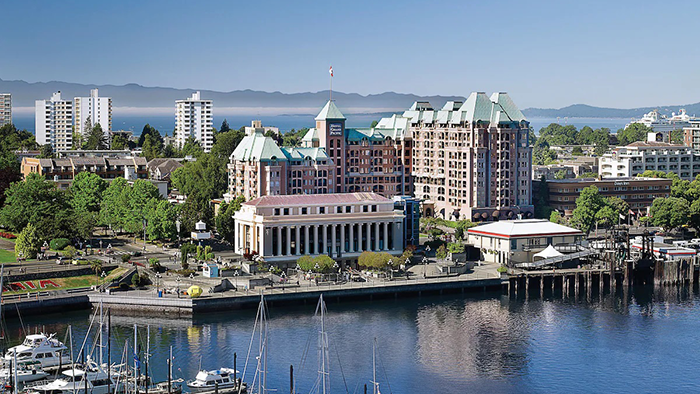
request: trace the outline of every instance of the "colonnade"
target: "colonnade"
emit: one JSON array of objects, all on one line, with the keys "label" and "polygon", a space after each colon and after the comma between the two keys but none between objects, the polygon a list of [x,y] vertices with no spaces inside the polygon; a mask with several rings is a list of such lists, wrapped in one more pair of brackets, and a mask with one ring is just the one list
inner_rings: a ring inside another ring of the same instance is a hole
[{"label": "colonnade", "polygon": [[339,258],[348,253],[360,253],[364,251],[393,251],[402,249],[400,222],[388,221],[378,222],[311,224],[285,225],[276,226],[250,225],[238,223],[236,230],[236,240],[235,250],[241,253],[255,251],[267,257],[297,256],[325,254],[335,258]]}]

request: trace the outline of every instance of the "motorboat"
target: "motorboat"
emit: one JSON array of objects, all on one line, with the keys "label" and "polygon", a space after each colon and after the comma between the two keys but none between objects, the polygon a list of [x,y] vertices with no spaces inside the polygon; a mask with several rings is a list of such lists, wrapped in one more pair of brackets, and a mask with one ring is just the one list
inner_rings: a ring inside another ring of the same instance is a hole
[{"label": "motorboat", "polygon": [[182,382],[182,379],[177,379],[170,382],[170,390],[168,390],[169,383],[167,381],[163,382],[156,383],[155,385],[151,386],[146,390],[145,388],[141,388],[138,390],[139,394],[182,394],[182,386],[178,383]]},{"label": "motorboat", "polygon": [[87,366],[83,367],[79,366],[63,371],[60,377],[53,381],[42,384],[33,385],[27,389],[27,394],[109,394],[123,391],[124,386],[123,381],[119,384],[92,360],[88,360]]},{"label": "motorboat", "polygon": [[206,392],[218,390],[236,389],[237,391],[240,384],[244,385],[239,392],[245,392],[245,388],[246,384],[241,382],[241,378],[237,378],[239,372],[230,368],[220,368],[220,369],[208,371],[204,370],[198,372],[194,380],[187,381],[187,386],[191,392]]},{"label": "motorboat", "polygon": [[4,360],[9,361],[16,360],[18,364],[29,362],[39,362],[42,368],[52,367],[62,365],[67,365],[71,363],[70,356],[63,354],[67,347],[61,342],[55,338],[55,334],[47,335],[42,333],[40,334],[28,334],[22,344],[9,348],[4,356]]},{"label": "motorboat", "polygon": [[[32,362],[18,362],[17,366],[16,377],[18,383],[32,382],[43,379],[49,376],[49,374],[41,369],[41,364],[37,361]],[[14,380],[15,373],[14,368],[4,368],[0,370],[0,380],[7,382]]]}]

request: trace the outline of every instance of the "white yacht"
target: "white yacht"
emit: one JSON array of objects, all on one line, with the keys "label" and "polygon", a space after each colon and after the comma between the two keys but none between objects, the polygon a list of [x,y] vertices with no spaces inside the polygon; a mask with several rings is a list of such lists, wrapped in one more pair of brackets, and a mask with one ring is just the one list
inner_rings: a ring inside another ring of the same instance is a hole
[{"label": "white yacht", "polygon": [[[18,364],[16,375],[18,383],[23,383],[35,381],[43,379],[49,376],[48,372],[43,371],[39,362],[26,362]],[[0,380],[6,382],[14,381],[14,368],[4,368],[0,370]]]},{"label": "white yacht", "polygon": [[56,339],[54,333],[49,336],[43,334],[33,334],[27,335],[23,343],[19,345],[9,348],[4,357],[5,361],[11,361],[15,359],[15,352],[17,364],[36,361],[40,363],[42,368],[52,367],[60,365],[67,365],[71,363],[70,357],[64,351],[68,349],[64,344]]},{"label": "white yacht", "polygon": [[117,383],[114,379],[109,377],[107,373],[95,363],[89,360],[87,364],[87,368],[79,367],[63,371],[61,377],[51,382],[30,386],[27,391],[28,394],[86,394],[86,386],[87,388],[87,394],[108,394],[123,391],[124,385],[122,381],[117,388]]},{"label": "white yacht", "polygon": [[234,378],[239,372],[230,368],[220,368],[220,369],[208,371],[203,370],[198,372],[194,380],[187,381],[187,385],[191,392],[212,392],[216,390],[238,389],[239,384],[243,385],[240,391],[242,393],[246,392],[246,384],[241,382],[240,378]]}]

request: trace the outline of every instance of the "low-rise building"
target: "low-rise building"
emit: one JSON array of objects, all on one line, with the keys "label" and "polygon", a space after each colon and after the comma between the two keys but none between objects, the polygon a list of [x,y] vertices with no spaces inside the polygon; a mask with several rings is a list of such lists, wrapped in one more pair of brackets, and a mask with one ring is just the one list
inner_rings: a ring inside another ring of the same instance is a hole
[{"label": "low-rise building", "polygon": [[[650,207],[656,198],[670,196],[672,180],[664,178],[630,177],[623,178],[605,178],[601,179],[591,178],[584,178],[557,180],[547,180],[545,185],[548,189],[549,197],[549,206],[569,216],[576,207],[576,200],[584,188],[591,186],[596,186],[603,197],[617,197],[628,203],[635,214],[645,214],[648,207]],[[542,187],[541,183],[537,186]]]},{"label": "low-rise building", "polygon": [[689,121],[689,125],[683,128],[684,134],[684,145],[700,151],[700,118],[691,118]]},{"label": "low-rise building", "polygon": [[556,248],[570,249],[574,246],[582,243],[584,236],[582,231],[548,221],[544,219],[527,219],[523,220],[503,220],[473,227],[467,230],[467,244],[480,249],[483,261],[492,262],[512,266],[522,263],[533,262],[535,254],[544,250],[550,245]]},{"label": "low-rise building", "polygon": [[595,157],[580,156],[576,157],[573,157],[567,160],[560,160],[557,164],[545,165],[532,165],[532,172],[533,180],[540,180],[543,176],[547,179],[555,179],[560,171],[564,171],[564,179],[575,178],[586,173],[598,173],[598,158]]},{"label": "low-rise building", "polygon": [[146,159],[142,157],[120,158],[92,157],[73,157],[53,159],[48,159],[30,158],[26,157],[22,159],[21,168],[21,173],[25,178],[31,173],[36,173],[42,175],[47,179],[56,182],[58,187],[64,189],[68,188],[76,175],[80,172],[87,171],[95,173],[105,180],[111,180],[119,177],[123,177],[128,180],[143,179],[148,179],[148,172],[146,168]]},{"label": "low-rise building", "polygon": [[257,253],[263,257],[265,261],[283,267],[295,267],[299,256],[325,254],[343,263],[354,263],[363,251],[381,251],[400,256],[404,249],[403,212],[395,209],[394,201],[374,193],[337,193],[321,195],[271,195],[260,197],[242,204],[242,208],[234,216],[236,233],[234,245],[234,251],[241,254],[252,254]]},{"label": "low-rise building", "polygon": [[420,232],[421,200],[410,196],[393,196],[394,204],[394,208],[403,212],[405,216],[404,220],[403,233],[404,241],[405,239],[407,245],[418,245],[419,243]]},{"label": "low-rise building", "polygon": [[177,169],[184,166],[181,162],[177,160],[169,158],[155,158],[147,163],[147,167],[149,172],[150,178],[156,180],[169,181],[172,173]]},{"label": "low-rise building", "polygon": [[651,170],[676,173],[681,179],[692,180],[700,174],[700,152],[686,146],[661,142],[638,141],[626,146],[617,148],[607,153],[600,158],[599,173],[602,178],[632,177],[642,173],[647,170]]}]

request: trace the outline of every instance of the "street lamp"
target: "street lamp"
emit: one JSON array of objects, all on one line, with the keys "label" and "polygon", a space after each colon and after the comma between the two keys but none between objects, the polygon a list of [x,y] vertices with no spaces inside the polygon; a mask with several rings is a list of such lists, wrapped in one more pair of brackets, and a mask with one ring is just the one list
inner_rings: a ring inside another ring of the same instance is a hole
[{"label": "street lamp", "polygon": [[176,277],[177,288],[176,286],[177,297],[180,298],[180,282],[181,278],[178,276],[179,277]]},{"label": "street lamp", "polygon": [[237,279],[240,274],[238,270],[236,270],[234,271],[235,285],[236,291],[238,291],[237,280]]},{"label": "street lamp", "polygon": [[427,257],[423,257],[422,261],[423,265],[423,277],[425,280],[426,276],[426,267],[427,261],[428,263]]},{"label": "street lamp", "polygon": [[180,243],[181,243],[180,239],[180,235],[181,223],[178,217],[175,222],[178,238],[178,248],[180,247]]},{"label": "street lamp", "polygon": [[104,280],[106,277],[107,276],[105,272],[103,271],[102,270],[101,277],[101,282],[100,287],[104,284]]},{"label": "street lamp", "polygon": [[389,259],[387,263],[387,265],[389,273],[387,279],[391,280],[391,276],[393,276],[393,272],[392,267],[393,263],[393,259]]},{"label": "street lamp", "polygon": [[336,262],[338,261],[334,262],[334,268],[337,272],[336,273],[336,284],[338,281],[340,273],[340,269],[338,263]]},{"label": "street lamp", "polygon": [[157,291],[156,293],[158,296],[159,292],[159,286],[160,280],[162,277],[163,276],[159,273],[156,273],[155,277],[156,279],[156,283]]}]

